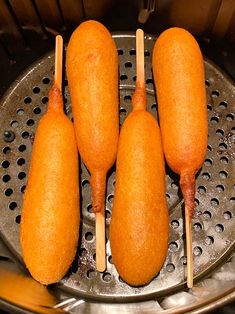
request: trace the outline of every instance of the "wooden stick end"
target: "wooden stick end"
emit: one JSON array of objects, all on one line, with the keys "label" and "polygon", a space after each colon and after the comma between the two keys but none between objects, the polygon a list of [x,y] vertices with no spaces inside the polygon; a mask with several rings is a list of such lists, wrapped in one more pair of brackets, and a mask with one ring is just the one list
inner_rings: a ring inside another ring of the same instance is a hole
[{"label": "wooden stick end", "polygon": [[187,287],[191,289],[193,286],[193,261],[192,242],[192,236],[191,223],[190,212],[189,208],[185,207],[185,220],[186,238],[186,242],[187,260]]},{"label": "wooden stick end", "polygon": [[63,57],[63,39],[61,35],[57,35],[56,37],[55,44],[55,70],[54,79],[54,83],[57,84],[60,90],[62,89],[62,75]]},{"label": "wooden stick end", "polygon": [[105,231],[105,218],[104,213],[99,212],[97,213],[96,214],[96,267],[97,271],[102,272],[104,272],[106,268],[106,250]]},{"label": "wooden stick end", "polygon": [[136,87],[137,85],[141,88],[145,89],[145,78],[144,59],[144,33],[142,29],[137,29],[136,34],[136,77],[137,75],[136,82]]},{"label": "wooden stick end", "polygon": [[194,288],[193,287],[193,282],[192,278],[187,277],[187,287],[190,289]]}]

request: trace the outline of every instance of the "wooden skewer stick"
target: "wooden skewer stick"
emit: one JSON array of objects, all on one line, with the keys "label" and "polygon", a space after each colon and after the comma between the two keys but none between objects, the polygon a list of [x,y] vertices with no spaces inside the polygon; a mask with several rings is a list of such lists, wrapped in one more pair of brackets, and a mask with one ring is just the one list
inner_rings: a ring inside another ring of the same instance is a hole
[{"label": "wooden skewer stick", "polygon": [[192,241],[191,222],[191,218],[189,214],[190,212],[189,208],[185,207],[185,220],[186,238],[186,242],[187,260],[187,286],[188,288],[192,288],[193,286],[193,262],[192,245]]},{"label": "wooden skewer stick", "polygon": [[57,35],[56,37],[55,54],[55,70],[54,79],[54,83],[57,84],[61,91],[62,87],[62,71],[63,53],[63,39],[61,35]]},{"label": "wooden skewer stick", "polygon": [[101,212],[96,213],[96,269],[100,272],[101,272],[105,271],[106,267],[106,251],[105,232],[105,212],[104,210]]},{"label": "wooden skewer stick", "polygon": [[145,79],[144,60],[144,33],[142,29],[137,29],[136,34],[136,72],[137,76],[136,83],[137,87],[145,89]]}]

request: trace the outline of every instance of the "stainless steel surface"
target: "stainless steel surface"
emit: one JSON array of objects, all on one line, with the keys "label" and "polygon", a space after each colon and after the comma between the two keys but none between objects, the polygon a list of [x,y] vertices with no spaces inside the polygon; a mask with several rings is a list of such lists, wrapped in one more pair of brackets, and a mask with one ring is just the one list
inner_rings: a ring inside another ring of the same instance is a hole
[{"label": "stainless steel surface", "polygon": [[207,312],[217,314],[221,312],[214,312],[216,307],[224,305],[232,300],[235,300],[235,293],[234,289],[235,281],[235,256],[212,274],[212,278],[206,279],[195,286],[193,290],[179,292],[156,300],[142,302],[121,304],[90,302],[69,296],[61,295],[58,301],[52,294],[55,290],[48,291],[43,287],[17,269],[13,263],[0,262],[0,307],[8,310],[8,314],[13,312],[22,313],[58,313],[59,309],[73,313],[79,314],[92,313],[126,313],[160,313],[164,314],[171,313],[192,313],[196,314]]},{"label": "stainless steel surface", "polygon": [[[235,88],[232,81],[218,68],[208,60],[205,61],[208,110],[209,140],[206,160],[197,178],[196,207],[196,213],[193,222],[194,274],[200,286],[202,277],[213,273],[215,267],[227,260],[234,247],[235,238],[234,219],[235,185],[234,161],[235,157],[234,144],[235,137],[234,116],[235,107],[234,102]],[[82,208],[82,230],[81,243],[75,260],[68,274],[61,282],[58,287],[60,292],[88,300],[106,302],[133,302],[154,299],[170,294],[181,293],[185,286],[185,239],[182,215],[183,202],[179,187],[179,178],[167,168],[166,184],[167,190],[167,198],[170,214],[170,237],[168,255],[165,263],[161,271],[149,285],[138,288],[130,287],[119,278],[111,259],[108,230],[112,206],[115,180],[115,167],[110,172],[108,178],[106,204],[107,246],[107,272],[100,274],[95,271],[95,248],[94,217],[91,206],[91,193],[89,183],[89,175],[85,167],[81,163]],[[54,53],[46,56],[26,70],[10,88],[5,95],[1,105],[0,114],[1,131],[13,131],[16,138],[11,142],[6,142],[2,132],[0,140],[0,150],[1,173],[0,190],[2,202],[1,207],[0,229],[2,237],[14,255],[20,260],[19,227],[23,192],[26,184],[34,134],[39,120],[46,109],[48,90],[53,79],[54,63]],[[135,86],[135,36],[127,34],[114,35],[119,54],[120,76],[120,124],[122,124],[131,108],[131,99]],[[148,109],[156,118],[157,110],[151,67],[151,58],[152,48],[155,40],[154,36],[146,35],[145,42],[146,80]],[[123,305],[122,308],[129,312],[141,308],[150,313],[159,303],[154,301],[140,305]],[[65,98],[65,109],[69,117],[72,118],[69,91],[65,80],[64,94]],[[198,298],[190,294],[182,305],[189,306],[193,299],[196,307],[199,303]],[[96,308],[94,303],[85,303],[78,306],[79,308]],[[104,304],[98,308],[103,313],[110,308],[108,304]],[[225,291],[235,287],[234,280],[226,287]],[[170,307],[166,300],[159,309],[166,309]],[[115,314],[114,308],[120,311],[119,305],[112,305]]]}]

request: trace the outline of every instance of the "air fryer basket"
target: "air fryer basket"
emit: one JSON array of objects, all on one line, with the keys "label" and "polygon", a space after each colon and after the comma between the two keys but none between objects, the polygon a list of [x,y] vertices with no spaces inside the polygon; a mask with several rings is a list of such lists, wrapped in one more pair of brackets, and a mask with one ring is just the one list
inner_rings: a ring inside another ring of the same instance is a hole
[{"label": "air fryer basket", "polygon": [[[114,267],[109,245],[109,225],[114,194],[115,176],[115,166],[109,172],[107,184],[106,211],[107,255],[107,270],[103,273],[95,272],[95,249],[94,216],[91,205],[90,177],[85,167],[81,162],[82,228],[82,240],[75,260],[67,275],[54,290],[59,300],[66,300],[68,308],[75,313],[88,313],[109,311],[115,313],[122,309],[129,313],[145,312],[150,313],[157,312],[170,313],[175,311],[176,306],[184,306],[182,313],[200,308],[204,303],[217,302],[219,303],[234,299],[235,279],[233,273],[235,269],[235,258],[231,258],[235,243],[234,212],[235,199],[234,194],[235,183],[234,163],[235,153],[234,149],[235,133],[234,120],[235,102],[234,104],[235,88],[233,83],[222,70],[209,60],[205,59],[206,82],[209,134],[207,154],[205,162],[197,177],[195,202],[196,208],[195,216],[192,222],[193,230],[194,273],[196,285],[196,291],[187,291],[185,287],[186,260],[185,251],[185,236],[183,216],[183,201],[179,186],[179,178],[167,168],[166,185],[166,194],[170,216],[170,234],[168,255],[162,269],[148,285],[140,288],[132,288],[122,281]],[[49,89],[53,80],[54,62],[54,51],[44,56],[29,67],[10,87],[4,95],[0,110],[1,136],[0,140],[1,182],[1,200],[0,237],[6,246],[4,250],[0,248],[0,257],[4,256],[18,263],[22,263],[19,239],[19,230],[22,199],[26,183],[35,131],[40,118],[46,111]],[[135,86],[135,35],[130,33],[119,33],[113,35],[118,50],[120,79],[120,126],[131,110],[131,99]],[[152,50],[156,37],[149,35],[145,35],[145,52],[147,99],[147,108],[157,119],[157,105],[151,67]],[[70,97],[66,78],[64,84],[64,93],[65,111],[71,120],[72,118]]]}]

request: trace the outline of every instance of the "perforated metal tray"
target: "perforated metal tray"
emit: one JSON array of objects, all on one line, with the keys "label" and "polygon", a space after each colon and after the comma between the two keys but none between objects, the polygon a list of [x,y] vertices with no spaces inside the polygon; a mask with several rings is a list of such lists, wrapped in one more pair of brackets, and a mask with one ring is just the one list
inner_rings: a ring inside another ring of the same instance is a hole
[{"label": "perforated metal tray", "polygon": [[[231,80],[209,60],[205,60],[206,81],[208,109],[209,139],[206,160],[196,179],[196,196],[195,201],[196,211],[193,223],[194,274],[196,281],[213,272],[214,268],[227,259],[234,248],[235,236],[234,210],[235,204],[235,175],[234,170],[235,150],[234,146],[235,134],[234,112],[235,108],[235,88]],[[89,182],[90,177],[85,167],[81,162],[82,225],[81,242],[76,257],[70,270],[67,275],[57,287],[70,294],[93,301],[112,302],[132,302],[148,300],[185,289],[186,258],[185,253],[185,236],[183,218],[183,201],[179,186],[179,177],[170,171],[167,166],[166,187],[166,194],[170,215],[170,235],[168,255],[163,268],[148,285],[140,288],[134,288],[129,286],[121,280],[113,264],[109,244],[109,226],[114,194],[115,176],[115,166],[108,173],[106,207],[107,245],[107,270],[101,274],[95,271],[95,249],[94,216],[91,205],[91,194]],[[21,259],[21,251],[19,241],[19,227],[21,215],[22,197],[26,183],[34,136],[38,122],[47,109],[48,93],[53,79],[54,63],[54,52],[47,55],[27,69],[10,88],[4,96],[0,110],[1,137],[0,144],[1,179],[0,183],[1,203],[0,229],[2,238],[16,258]],[[120,85],[120,126],[131,110],[131,98],[135,88],[135,36],[128,34],[113,35],[118,49],[119,59]],[[157,106],[152,74],[151,64],[152,50],[155,40],[154,36],[146,35],[145,40],[145,51],[147,102],[147,108],[157,119]],[[64,85],[64,93],[65,111],[72,120],[70,97],[66,79]]]}]

